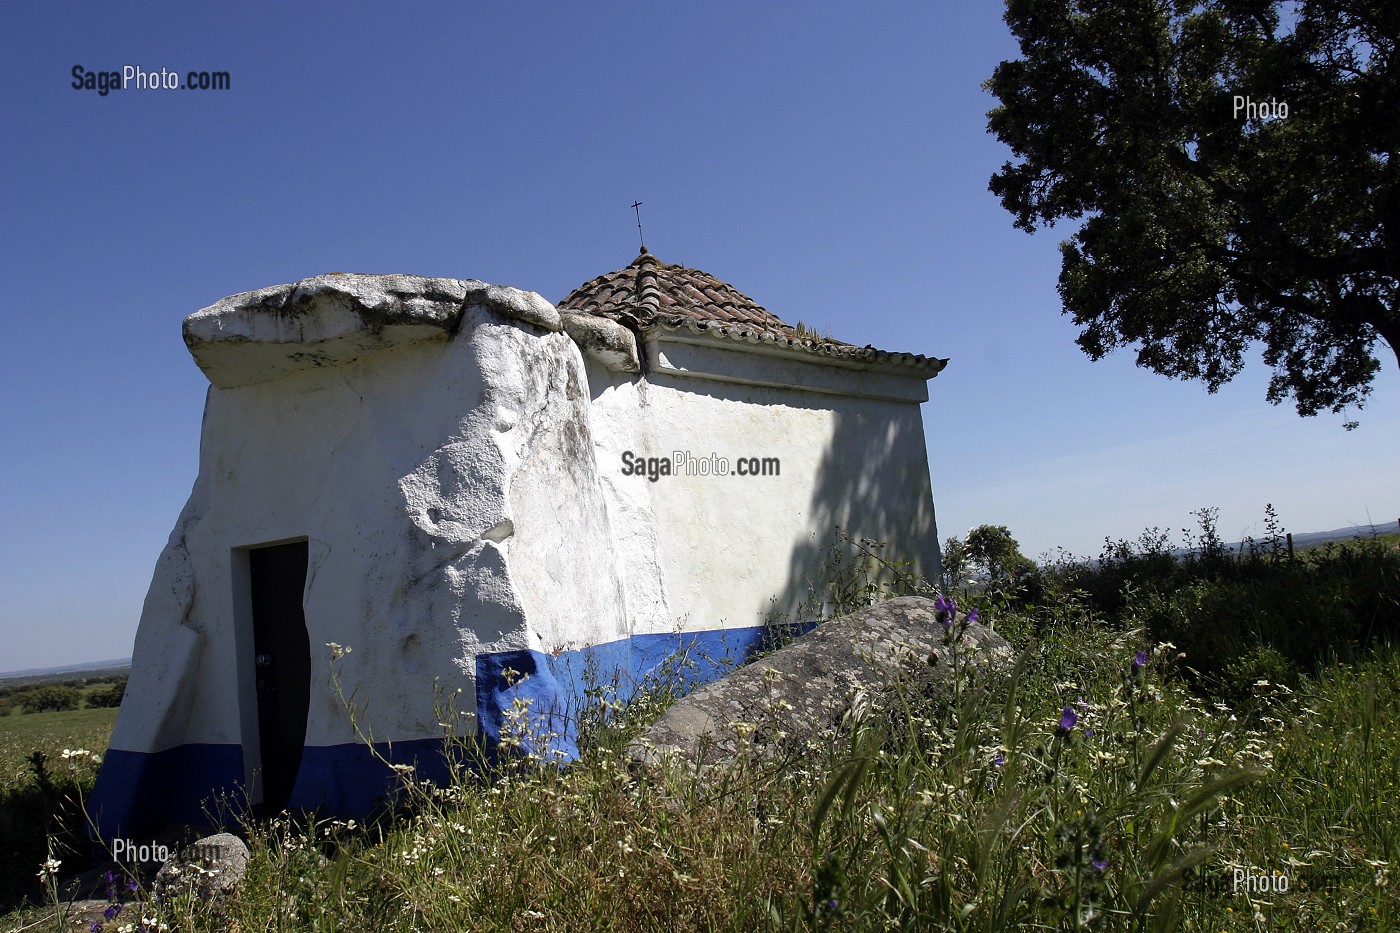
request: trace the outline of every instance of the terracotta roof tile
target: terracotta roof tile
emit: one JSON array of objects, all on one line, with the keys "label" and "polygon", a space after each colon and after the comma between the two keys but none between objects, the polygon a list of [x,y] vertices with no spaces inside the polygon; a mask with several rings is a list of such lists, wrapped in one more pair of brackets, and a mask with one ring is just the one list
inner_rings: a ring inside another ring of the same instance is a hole
[{"label": "terracotta roof tile", "polygon": [[800,351],[832,360],[850,363],[877,363],[907,370],[912,374],[932,378],[946,367],[948,360],[923,355],[880,350],[870,346],[860,347],[828,338],[815,338],[798,335],[791,327],[785,331],[765,327],[712,320],[698,320],[693,317],[678,315],[661,315],[654,321],[653,328],[668,331],[687,331],[694,334],[708,334],[759,346],[768,346]]},{"label": "terracotta roof tile", "polygon": [[629,315],[642,325],[650,324],[659,317],[679,317],[694,320],[753,325],[786,333],[795,331],[791,326],[733,287],[702,271],[660,262],[651,254],[644,252],[625,268],[595,278],[577,288],[558,304],[558,309],[599,315],[616,320]]},{"label": "terracotta roof tile", "polygon": [[800,332],[744,294],[707,273],[677,265],[664,264],[645,251],[625,268],[596,277],[575,289],[556,306],[562,311],[600,315],[636,330],[661,329],[711,335],[752,344],[795,350],[849,363],[878,363],[897,366],[928,379],[937,374],[948,362],[939,358],[859,347],[826,337]]}]

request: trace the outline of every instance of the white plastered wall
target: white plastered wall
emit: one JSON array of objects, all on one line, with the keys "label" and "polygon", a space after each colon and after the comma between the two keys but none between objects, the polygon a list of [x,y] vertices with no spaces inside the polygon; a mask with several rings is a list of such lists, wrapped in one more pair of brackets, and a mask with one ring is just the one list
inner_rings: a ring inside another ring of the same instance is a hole
[{"label": "white plastered wall", "polygon": [[[256,715],[250,715],[251,655],[238,549],[304,538],[310,545],[304,605],[312,652],[308,746],[357,742],[347,711],[330,682],[330,641],[353,649],[337,663],[342,683],[375,740],[440,737],[434,688],[465,688],[456,708],[473,711],[472,676],[477,652],[544,647],[567,635],[597,643],[627,635],[621,583],[608,544],[611,533],[592,452],[587,381],[579,350],[564,333],[509,318],[482,302],[467,304],[453,329],[425,330],[330,364],[292,365],[265,339],[249,346],[261,382],[211,386],[205,411],[199,477],[154,575],[139,629],[129,693],[112,739],[113,748],[150,752],[185,743],[244,744],[255,742]],[[217,352],[219,381],[239,383],[237,343]]]},{"label": "white plastered wall", "polygon": [[[927,397],[926,376],[906,374],[892,366],[857,368],[759,352],[713,339],[684,344],[657,340],[647,345],[649,372],[640,378],[589,363],[598,462],[615,527],[634,634],[750,627],[776,616],[793,619],[803,601],[822,601],[823,564],[838,528],[886,544],[886,556],[913,561],[910,571],[935,577],[938,570],[937,534],[919,402]],[[729,476],[670,475],[653,482],[643,475],[624,475],[623,453],[670,460],[681,450],[699,459],[714,454],[728,461]],[[777,458],[781,472],[776,476],[741,476],[735,471],[740,458]]]}]

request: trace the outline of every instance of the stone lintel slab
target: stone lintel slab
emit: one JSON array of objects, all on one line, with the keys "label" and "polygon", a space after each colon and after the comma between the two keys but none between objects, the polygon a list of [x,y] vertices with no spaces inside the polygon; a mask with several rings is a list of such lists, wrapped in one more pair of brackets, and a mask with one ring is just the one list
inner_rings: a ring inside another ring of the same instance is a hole
[{"label": "stone lintel slab", "polygon": [[183,323],[184,339],[198,365],[215,386],[232,387],[264,382],[310,368],[343,365],[372,353],[431,339],[446,339],[456,330],[466,307],[481,304],[509,318],[549,331],[558,332],[563,328],[554,306],[536,293],[478,281],[396,274],[374,275],[333,273],[233,295],[188,316]]},{"label": "stone lintel slab", "polygon": [[630,373],[639,373],[641,369],[636,339],[632,332],[622,325],[607,318],[597,315],[566,312],[559,312],[564,329],[585,355],[596,360],[609,370]]}]

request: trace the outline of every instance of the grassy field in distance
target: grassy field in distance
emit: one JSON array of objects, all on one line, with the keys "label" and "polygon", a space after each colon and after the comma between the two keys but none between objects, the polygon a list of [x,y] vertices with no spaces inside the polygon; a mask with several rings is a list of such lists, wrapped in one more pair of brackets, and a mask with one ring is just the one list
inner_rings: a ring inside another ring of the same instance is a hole
[{"label": "grassy field in distance", "polygon": [[97,755],[104,754],[118,711],[115,707],[54,712],[24,713],[15,712],[0,718],[0,787],[8,786],[29,772],[31,767],[27,759],[35,751],[41,751],[54,763],[59,762],[63,749],[85,749]]}]

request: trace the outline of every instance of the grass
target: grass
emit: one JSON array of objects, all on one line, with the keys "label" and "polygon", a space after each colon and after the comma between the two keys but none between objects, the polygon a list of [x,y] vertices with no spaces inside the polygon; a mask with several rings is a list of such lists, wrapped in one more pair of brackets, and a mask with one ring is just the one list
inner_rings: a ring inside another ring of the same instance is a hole
[{"label": "grass", "polygon": [[54,851],[70,868],[83,866],[86,853],[83,834],[85,820],[77,801],[91,790],[116,717],[116,708],[18,714],[0,717],[0,906],[41,893],[35,875],[38,865]]},{"label": "grass", "polygon": [[[465,774],[444,790],[406,782],[401,815],[374,825],[274,822],[251,832],[254,860],[243,890],[217,910],[192,902],[169,903],[157,912],[172,929],[603,930],[949,929],[1391,930],[1400,922],[1395,877],[1400,748],[1400,652],[1386,646],[1357,663],[1329,666],[1295,692],[1260,684],[1252,717],[1203,701],[1189,692],[1175,647],[1145,648],[1139,634],[1064,613],[1027,649],[1018,671],[970,681],[957,705],[938,705],[911,683],[889,710],[853,716],[843,741],[814,754],[807,766],[772,775],[743,769],[713,787],[684,775],[635,773],[618,754],[625,730],[601,738],[579,763],[566,769],[514,767],[487,785]],[[1236,871],[1252,879],[1288,877],[1288,892],[1236,890]],[[1026,630],[1047,620],[1006,615],[1000,621]],[[1072,729],[1059,729],[1066,707],[1077,711]],[[1146,666],[1133,670],[1138,650],[1149,650]]]},{"label": "grass", "polygon": [[[1309,665],[1282,665],[1283,677],[1253,676],[1237,665],[1229,683],[1204,678],[1197,644],[1165,641],[1153,628],[1160,604],[1121,600],[1122,611],[1108,616],[1088,596],[1048,586],[1037,600],[978,598],[980,611],[1020,652],[1014,670],[980,672],[965,666],[957,691],[931,691],[911,680],[880,710],[859,702],[835,739],[816,744],[797,765],[772,773],[741,764],[724,779],[704,784],[688,774],[642,771],[626,763],[623,747],[669,685],[594,729],[580,761],[561,769],[517,759],[486,782],[464,768],[447,788],[420,784],[406,774],[396,814],[371,824],[281,820],[245,828],[254,857],[241,890],[217,906],[182,898],[138,906],[154,923],[181,930],[812,930],[1180,930],[1192,933],[1269,930],[1394,930],[1400,919],[1400,648],[1386,633],[1400,557],[1366,553],[1353,560],[1329,552],[1312,564],[1276,565],[1277,579],[1328,593],[1327,612],[1373,612],[1367,646],[1334,644]],[[1261,576],[1224,571],[1183,582],[1199,588],[1192,612],[1241,612],[1251,625],[1219,619],[1236,641],[1211,646],[1252,659],[1271,637],[1271,612],[1293,625],[1317,624],[1312,601],[1271,600],[1266,611],[1218,595],[1262,591]],[[1212,625],[1187,616],[1180,632],[1193,640]],[[4,918],[15,926],[44,920],[41,910]]]},{"label": "grass", "polygon": [[51,758],[58,759],[63,749],[83,748],[100,754],[106,747],[118,711],[115,707],[54,712],[15,714],[0,718],[0,787],[9,786],[30,773],[31,767],[26,759],[37,749]]}]

